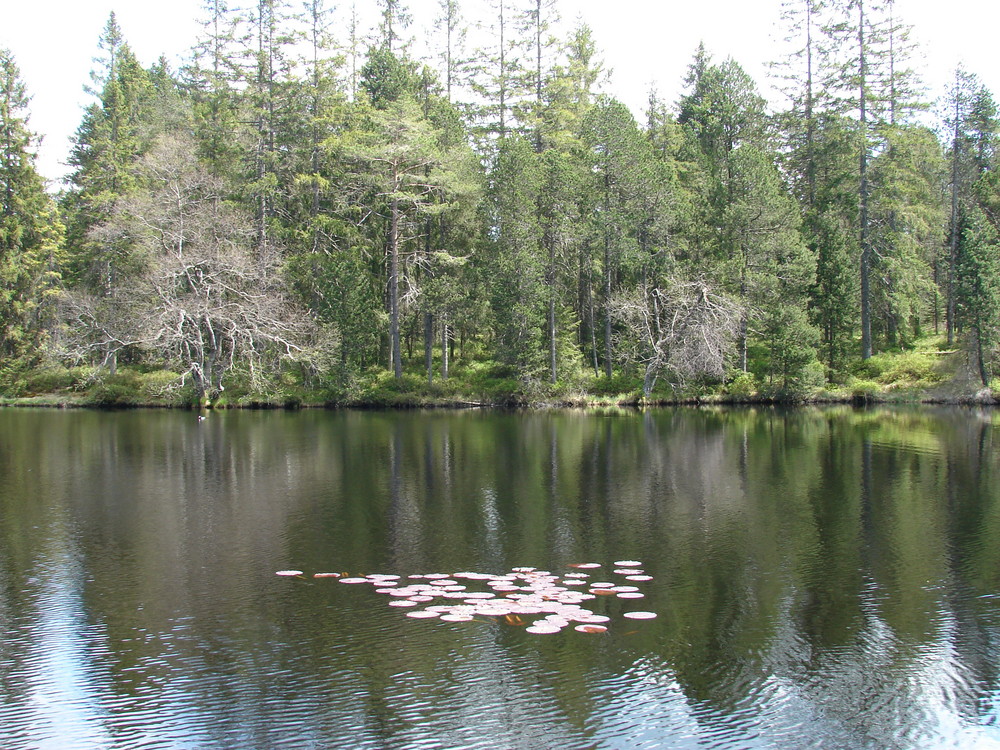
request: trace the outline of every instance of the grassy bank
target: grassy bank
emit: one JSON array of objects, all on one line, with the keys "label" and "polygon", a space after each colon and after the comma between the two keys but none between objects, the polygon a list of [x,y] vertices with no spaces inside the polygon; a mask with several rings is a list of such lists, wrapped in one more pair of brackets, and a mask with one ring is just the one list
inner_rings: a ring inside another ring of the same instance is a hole
[{"label": "grassy bank", "polygon": [[54,363],[23,372],[5,372],[2,405],[57,407],[280,408],[339,407],[370,408],[404,408],[493,406],[518,407],[547,406],[566,407],[632,406],[695,403],[882,402],[993,403],[1000,394],[1000,384],[984,390],[964,348],[947,349],[941,338],[927,338],[909,351],[882,353],[858,364],[837,383],[789,390],[776,381],[739,372],[725,382],[690,384],[679,390],[662,383],[648,398],[643,398],[640,379],[621,375],[609,379],[581,373],[574,382],[554,384],[506,377],[496,368],[484,363],[459,364],[447,380],[430,380],[416,372],[407,372],[398,380],[382,369],[324,380],[304,373],[285,372],[279,380],[259,381],[234,372],[225,391],[211,403],[199,401],[190,384],[174,372],[144,368],[121,367],[115,374],[96,367],[64,367]]}]

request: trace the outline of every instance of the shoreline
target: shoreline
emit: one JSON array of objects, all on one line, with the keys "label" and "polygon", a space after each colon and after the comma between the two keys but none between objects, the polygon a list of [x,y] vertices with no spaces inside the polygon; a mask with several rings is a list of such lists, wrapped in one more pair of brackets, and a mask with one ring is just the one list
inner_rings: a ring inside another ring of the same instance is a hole
[{"label": "shoreline", "polygon": [[1000,400],[986,388],[978,392],[948,395],[929,393],[873,393],[842,395],[830,394],[785,397],[761,396],[706,396],[671,399],[646,399],[630,397],[619,399],[587,398],[533,400],[517,398],[499,400],[439,399],[401,398],[393,404],[380,401],[357,401],[347,403],[255,400],[244,403],[209,404],[200,406],[193,404],[176,404],[154,401],[139,401],[132,403],[104,404],[87,402],[85,398],[61,398],[49,395],[0,399],[0,408],[83,409],[110,411],[140,409],[172,409],[188,411],[273,410],[293,411],[310,410],[406,411],[415,410],[558,410],[674,408],[681,407],[748,407],[753,406],[794,407],[834,405],[871,406],[966,406],[991,407],[1000,405]]}]

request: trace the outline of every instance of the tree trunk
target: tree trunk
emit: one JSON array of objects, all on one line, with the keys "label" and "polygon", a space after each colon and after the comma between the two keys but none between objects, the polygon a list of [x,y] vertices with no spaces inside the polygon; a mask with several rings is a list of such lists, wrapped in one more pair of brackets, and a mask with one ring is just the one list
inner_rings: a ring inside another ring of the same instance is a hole
[{"label": "tree trunk", "polygon": [[861,286],[861,357],[866,360],[872,356],[872,322],[871,299],[871,248],[868,236],[868,123],[867,104],[868,84],[867,79],[868,71],[865,53],[865,5],[863,0],[858,5],[858,40],[860,81],[858,87],[858,107],[860,115],[861,143],[859,162],[860,187],[858,193],[861,230],[861,260],[860,264]]},{"label": "tree trunk", "polygon": [[[748,371],[748,317],[745,311],[741,314],[739,326],[739,344],[740,370],[745,373]],[[747,250],[745,244],[741,249],[744,259],[741,274],[740,299],[745,303],[747,298],[748,291],[747,274]]]},{"label": "tree trunk", "polygon": [[989,386],[989,375],[985,360],[984,349],[982,342],[981,327],[981,322],[977,314],[975,333],[977,352],[977,356],[979,373],[982,384],[985,388]]},{"label": "tree trunk", "polygon": [[390,225],[388,243],[389,265],[390,340],[391,365],[395,378],[400,379],[402,374],[399,320],[399,309],[398,278],[399,208],[398,201],[393,197],[390,206]]},{"label": "tree trunk", "polygon": [[947,342],[949,346],[953,345],[955,333],[956,303],[955,285],[956,279],[956,270],[958,255],[959,231],[958,227],[959,209],[958,197],[959,193],[959,151],[960,115],[958,99],[956,94],[955,117],[952,152],[952,174],[949,249],[946,308],[946,322]]},{"label": "tree trunk", "polygon": [[867,112],[867,95],[865,39],[865,15],[863,0],[859,4],[859,24],[858,28],[860,81],[859,86],[859,116],[861,143],[859,159],[859,174],[860,244],[861,248],[860,265],[862,358],[867,359],[873,355],[871,324],[870,278],[871,250],[869,238],[868,197],[869,190],[867,169],[868,153]]},{"label": "tree trunk", "polygon": [[595,377],[599,377],[599,371],[598,352],[596,330],[596,317],[594,305],[594,297],[592,280],[588,274],[588,311],[590,334],[590,338],[592,357],[592,361]]},{"label": "tree trunk", "polygon": [[449,350],[450,342],[449,327],[446,318],[442,317],[441,325],[442,335],[441,343],[442,345],[442,380],[447,380],[449,375]]},{"label": "tree trunk", "polygon": [[643,385],[643,392],[644,398],[648,399],[655,384],[657,379],[656,371],[651,362],[645,369]]},{"label": "tree trunk", "polygon": [[434,326],[433,315],[429,312],[424,314],[424,332],[425,366],[429,385],[433,382],[433,336]]},{"label": "tree trunk", "polygon": [[613,356],[612,347],[612,324],[610,312],[611,293],[612,285],[612,277],[610,265],[610,238],[606,237],[605,242],[604,265],[604,293],[605,315],[605,329],[604,333],[605,345],[605,375],[610,379],[613,373],[612,360]]},{"label": "tree trunk", "polygon": [[548,307],[549,329],[549,345],[551,384],[557,383],[557,343],[555,305],[555,301],[551,296],[552,293],[550,289],[550,298]]}]

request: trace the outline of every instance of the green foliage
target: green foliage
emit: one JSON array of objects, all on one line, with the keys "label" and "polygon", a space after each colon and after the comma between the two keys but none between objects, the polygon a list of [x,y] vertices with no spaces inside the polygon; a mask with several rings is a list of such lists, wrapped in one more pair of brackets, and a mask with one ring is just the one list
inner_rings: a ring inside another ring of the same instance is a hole
[{"label": "green foliage", "polygon": [[72,387],[76,390],[85,387],[82,396],[82,404],[109,408],[132,407],[153,405],[188,406],[194,401],[193,389],[182,387],[180,376],[176,373],[164,370],[144,372],[137,368],[120,368],[114,376],[104,373],[92,373],[88,379],[77,379]]},{"label": "green foliage", "polygon": [[414,63],[401,59],[386,46],[382,45],[369,50],[366,62],[361,72],[361,85],[374,106],[379,109],[384,109],[407,95],[414,96],[418,93],[419,80]]},{"label": "green foliage", "polygon": [[853,398],[857,400],[868,402],[876,400],[877,396],[881,391],[880,385],[874,381],[856,378],[851,378],[848,383],[848,387]]},{"label": "green foliage", "polygon": [[141,66],[124,39],[113,12],[99,42],[107,55],[99,61],[103,66],[93,74],[96,87],[92,92],[99,100],[88,107],[75,137],[69,161],[74,170],[70,176],[71,190],[64,195],[63,205],[68,217],[68,227],[70,279],[83,284],[96,293],[106,294],[126,281],[125,277],[130,258],[130,248],[126,238],[91,237],[90,230],[109,217],[116,201],[136,188],[133,166],[149,144],[146,120],[152,114],[156,91],[148,73]]},{"label": "green foliage", "polygon": [[977,207],[963,220],[957,271],[958,281],[956,293],[957,308],[960,318],[971,330],[982,383],[984,387],[991,381],[994,364],[995,351],[1000,345],[1000,232],[985,212]]},{"label": "green foliage", "polygon": [[26,395],[56,393],[62,391],[78,391],[85,387],[93,380],[95,373],[94,367],[73,367],[67,368],[56,365],[50,365],[31,372],[26,376],[24,391]]},{"label": "green foliage", "polygon": [[858,363],[853,369],[854,376],[861,382],[870,382],[873,390],[890,389],[888,390],[925,388],[943,381],[944,376],[938,359],[933,355],[918,351],[909,351],[901,353],[880,353]]},{"label": "green foliage", "polygon": [[728,381],[725,387],[726,393],[734,397],[742,399],[756,395],[760,389],[760,385],[755,375],[750,372],[738,372],[732,379]]},{"label": "green foliage", "polygon": [[587,384],[587,392],[600,396],[636,396],[642,392],[642,381],[633,375],[622,373],[615,373],[611,377],[603,376],[595,378]]},{"label": "green foliage", "polygon": [[27,127],[28,97],[17,66],[8,51],[0,49],[0,360],[37,359],[47,336],[56,289],[60,280],[56,264],[61,260],[63,227],[52,200],[45,192],[43,181],[35,168],[36,137]]},{"label": "green foliage", "polygon": [[[996,106],[978,82],[958,76],[941,136],[907,119],[915,100],[905,68],[905,47],[887,48],[883,9],[865,6],[866,27],[841,4],[802,3],[790,14],[797,40],[787,68],[791,108],[772,118],[754,80],[731,58],[717,63],[700,47],[676,108],[652,96],[645,124],[612,96],[595,96],[603,71],[590,29],[578,27],[564,40],[546,38],[555,5],[546,0],[498,17],[490,49],[464,59],[457,3],[442,3],[448,35],[443,76],[410,57],[400,33],[409,19],[401,4],[383,0],[382,28],[373,37],[352,26],[346,57],[335,47],[331,12],[318,1],[293,18],[278,1],[264,0],[245,12],[210,2],[195,58],[178,79],[162,61],[145,70],[131,52],[113,14],[101,37],[93,94],[73,143],[70,185],[57,210],[34,169],[24,90],[13,64],[3,55],[0,186],[0,356],[8,392],[89,390],[92,403],[117,404],[208,398],[224,405],[314,403],[412,405],[464,399],[523,404],[592,393],[607,397],[798,396],[854,371],[860,393],[934,383],[933,355],[880,357],[853,370],[860,326],[863,345],[905,349],[941,318],[978,353],[986,383],[1000,354]],[[95,369],[93,382],[46,365],[55,354]],[[837,61],[820,53],[833,35],[846,45]],[[456,106],[474,72],[475,106]],[[359,64],[359,38],[377,40]],[[861,300],[861,266],[872,283]],[[160,366],[182,373],[152,378]],[[723,386],[722,372],[742,371]]]},{"label": "green foliage", "polygon": [[140,405],[142,400],[141,375],[135,370],[122,368],[114,375],[109,375],[101,378],[91,385],[86,392],[85,403],[96,406],[107,407],[128,407]]},{"label": "green foliage", "polygon": [[528,376],[537,376],[544,367],[543,333],[544,323],[543,260],[539,255],[540,231],[535,209],[540,185],[539,168],[531,148],[525,140],[515,136],[502,141],[491,175],[487,205],[489,224],[493,227],[491,260],[480,267],[489,291],[494,323],[495,349],[498,361]]}]

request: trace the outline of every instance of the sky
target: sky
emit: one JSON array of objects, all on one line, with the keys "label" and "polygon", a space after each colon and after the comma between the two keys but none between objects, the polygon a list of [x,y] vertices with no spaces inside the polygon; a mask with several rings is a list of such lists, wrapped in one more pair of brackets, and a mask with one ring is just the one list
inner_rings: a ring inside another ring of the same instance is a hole
[{"label": "sky", "polygon": [[[186,58],[200,31],[201,0],[0,0],[0,46],[11,50],[31,97],[29,127],[42,137],[37,166],[44,177],[55,182],[65,175],[71,139],[91,98],[85,91],[98,49],[96,45],[110,13],[114,11],[128,43],[143,64],[150,65],[164,54],[176,67]],[[770,100],[779,100],[768,84],[767,63],[781,53],[780,0],[559,0],[559,9],[566,29],[580,20],[591,26],[603,60],[612,73],[605,91],[628,104],[641,120],[650,89],[655,88],[663,100],[674,103],[682,93],[684,74],[700,41],[717,61],[732,57],[743,66]],[[993,0],[896,0],[898,16],[912,27],[923,57],[918,66],[933,98],[943,94],[959,63],[975,74],[1000,98],[1000,57],[996,53],[996,29],[1000,27],[1000,4]],[[418,41],[427,37],[431,21],[437,13],[438,0],[408,0],[414,23],[407,31]],[[485,0],[462,0],[463,13],[469,22],[488,22]],[[376,0],[356,0],[359,16],[374,21]],[[353,0],[330,0],[344,20]]]}]

